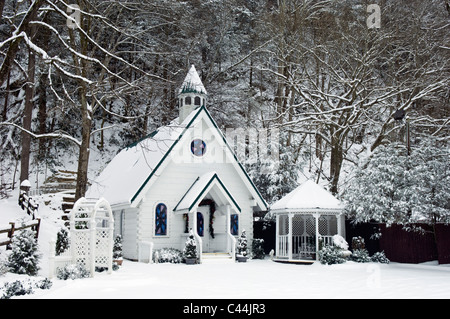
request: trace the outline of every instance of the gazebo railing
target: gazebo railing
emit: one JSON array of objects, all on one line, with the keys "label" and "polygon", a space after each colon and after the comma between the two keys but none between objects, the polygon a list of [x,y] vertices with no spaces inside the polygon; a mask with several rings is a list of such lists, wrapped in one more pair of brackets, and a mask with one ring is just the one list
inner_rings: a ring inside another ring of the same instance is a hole
[{"label": "gazebo railing", "polygon": [[278,249],[277,256],[280,257],[287,257],[289,256],[288,251],[288,239],[289,235],[279,235],[278,238]]},{"label": "gazebo railing", "polygon": [[[292,259],[314,259],[316,251],[315,237],[306,235],[292,235]],[[278,251],[277,256],[282,258],[285,257],[289,257],[289,234],[285,235],[278,235]],[[331,245],[333,240],[333,235],[321,235],[322,245]]]}]

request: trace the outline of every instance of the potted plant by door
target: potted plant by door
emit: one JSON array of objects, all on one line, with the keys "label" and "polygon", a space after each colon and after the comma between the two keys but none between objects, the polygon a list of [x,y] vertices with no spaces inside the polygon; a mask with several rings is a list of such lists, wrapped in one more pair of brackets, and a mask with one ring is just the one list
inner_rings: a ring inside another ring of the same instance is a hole
[{"label": "potted plant by door", "polygon": [[122,239],[121,235],[117,235],[114,240],[113,251],[113,262],[120,266],[121,266],[123,261],[122,244]]},{"label": "potted plant by door", "polygon": [[238,262],[246,262],[247,260],[248,248],[246,234],[245,230],[243,230],[240,237],[239,237],[237,241],[236,252],[236,258]]},{"label": "potted plant by door", "polygon": [[195,264],[197,260],[197,249],[195,239],[191,229],[190,233],[184,247],[183,253],[186,261],[186,264]]}]

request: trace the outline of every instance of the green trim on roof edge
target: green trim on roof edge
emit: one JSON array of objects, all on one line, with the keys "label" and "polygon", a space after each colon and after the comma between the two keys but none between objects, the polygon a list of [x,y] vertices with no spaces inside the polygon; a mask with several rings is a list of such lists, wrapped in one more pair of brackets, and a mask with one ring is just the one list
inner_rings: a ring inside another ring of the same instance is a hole
[{"label": "green trim on roof edge", "polygon": [[[227,195],[231,200],[238,210],[241,213],[241,209],[237,202],[236,202],[234,198],[225,186],[221,180],[218,176],[216,172],[211,178],[206,185],[199,193],[199,194],[191,204],[188,209],[190,211],[193,207],[196,202],[199,201],[200,197],[204,194],[205,191],[210,185],[215,178],[221,186],[223,188]],[[182,201],[185,197],[186,195],[191,189],[194,185],[199,179],[199,177],[197,177],[197,178],[194,182],[189,188],[188,190],[183,196],[177,204],[173,210],[174,211],[176,211],[178,206]]]},{"label": "green trim on roof edge", "polygon": [[[136,193],[131,199],[131,203],[133,203],[143,189],[151,178],[161,165],[175,146],[180,140],[191,125],[201,112],[203,109],[206,114],[213,124],[213,125],[217,130],[222,137],[225,144],[231,153],[241,169],[260,199],[267,210],[268,206],[266,202],[256,187],[246,171],[231,148],[222,132],[221,131],[205,106],[199,107],[197,112],[187,125],[182,132],[174,142],[169,149],[155,167]],[[144,137],[141,141],[145,139]]]}]

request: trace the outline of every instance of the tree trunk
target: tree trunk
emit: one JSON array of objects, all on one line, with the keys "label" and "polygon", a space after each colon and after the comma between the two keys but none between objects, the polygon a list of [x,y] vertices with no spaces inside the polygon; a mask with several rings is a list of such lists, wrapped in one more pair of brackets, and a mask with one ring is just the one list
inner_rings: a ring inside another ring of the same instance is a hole
[{"label": "tree trunk", "polygon": [[[4,83],[12,65],[17,52],[19,49],[19,45],[22,39],[21,37],[16,37],[10,44],[8,50],[0,67],[0,87]],[[45,0],[37,0],[33,2],[29,9],[26,13],[18,28],[14,33],[19,34],[27,30],[31,21],[36,17],[37,12],[41,6],[45,3]]]},{"label": "tree trunk", "polygon": [[[25,89],[25,106],[23,118],[23,128],[26,130],[31,131],[31,126],[33,103],[32,101],[33,97],[34,84],[35,68],[35,57],[34,53],[30,50],[29,54],[28,67],[28,74],[27,83]],[[26,132],[22,130],[22,140],[21,163],[21,167],[20,182],[29,178],[30,145],[31,147],[31,136]]]},{"label": "tree trunk", "polygon": [[330,192],[335,196],[338,192],[338,185],[343,159],[343,149],[341,144],[339,138],[333,137],[332,140],[331,150],[330,167],[330,179],[331,177],[330,186]]},{"label": "tree trunk", "polygon": [[87,88],[83,87],[79,90],[81,91],[82,125],[82,135],[81,144],[80,148],[78,161],[77,180],[76,186],[75,201],[84,196],[86,192],[88,183],[88,167],[90,151],[90,138],[92,119],[91,121],[92,115],[86,99],[86,89]]}]

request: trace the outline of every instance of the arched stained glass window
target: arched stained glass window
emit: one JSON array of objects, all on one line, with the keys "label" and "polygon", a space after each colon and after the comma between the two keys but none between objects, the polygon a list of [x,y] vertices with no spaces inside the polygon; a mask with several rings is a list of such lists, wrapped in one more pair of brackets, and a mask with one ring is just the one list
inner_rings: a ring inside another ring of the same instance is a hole
[{"label": "arched stained glass window", "polygon": [[197,213],[197,232],[199,236],[203,237],[204,235],[204,218],[202,213],[198,212]]},{"label": "arched stained glass window", "polygon": [[238,235],[238,229],[239,231],[238,222],[238,215],[236,214],[234,214],[230,216],[231,218],[231,227],[230,231],[232,235]]},{"label": "arched stained glass window", "polygon": [[155,215],[155,235],[158,236],[163,236],[167,234],[167,208],[165,204],[160,203],[156,206]]},{"label": "arched stained glass window", "polygon": [[203,140],[199,139],[194,139],[191,143],[191,151],[194,155],[199,157],[204,155],[206,151],[206,144]]}]

